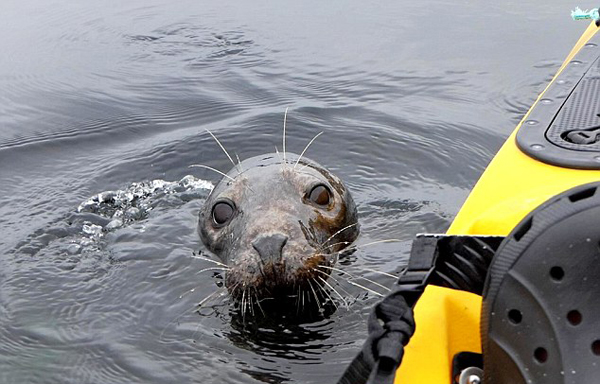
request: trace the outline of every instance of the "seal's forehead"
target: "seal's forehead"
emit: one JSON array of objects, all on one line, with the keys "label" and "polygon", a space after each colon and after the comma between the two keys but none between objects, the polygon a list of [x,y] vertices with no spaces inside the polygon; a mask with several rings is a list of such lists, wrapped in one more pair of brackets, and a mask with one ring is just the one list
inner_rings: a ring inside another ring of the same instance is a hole
[{"label": "seal's forehead", "polygon": [[321,182],[328,185],[342,194],[345,189],[340,179],[335,176],[319,164],[305,157],[292,153],[286,153],[285,162],[282,153],[272,153],[249,158],[232,168],[228,173],[228,177],[223,178],[211,193],[211,198],[224,197],[234,200],[240,199],[244,196],[249,197],[248,192],[252,194],[277,191],[281,194],[284,190],[302,193],[316,183]]},{"label": "seal's forehead", "polygon": [[244,170],[236,179],[245,180],[251,188],[258,189],[281,188],[285,189],[291,188],[299,192],[304,190],[317,182],[329,184],[328,179],[325,175],[329,173],[324,170],[318,170],[312,164],[300,163],[295,167],[295,163],[272,163],[270,164],[265,164]]},{"label": "seal's forehead", "polygon": [[288,179],[299,178],[297,179],[310,178],[327,179],[334,176],[322,166],[316,162],[308,158],[292,153],[287,153],[284,160],[282,153],[275,153],[251,158],[241,163],[244,172],[252,173],[265,176],[270,175],[283,175],[283,177]]},{"label": "seal's forehead", "polygon": [[246,159],[240,164],[244,170],[248,169],[265,167],[279,164],[279,165],[283,164],[283,159],[280,154],[276,153],[272,153],[270,154],[265,154]]},{"label": "seal's forehead", "polygon": [[[309,165],[320,168],[324,168],[314,161],[302,156],[301,158],[298,154],[288,152],[284,155],[283,153],[274,153],[261,155],[246,159],[240,164],[243,170],[255,168],[273,167],[278,166],[283,167],[284,165],[293,167],[297,169],[301,168],[305,165]],[[236,172],[235,167],[232,172]]]}]

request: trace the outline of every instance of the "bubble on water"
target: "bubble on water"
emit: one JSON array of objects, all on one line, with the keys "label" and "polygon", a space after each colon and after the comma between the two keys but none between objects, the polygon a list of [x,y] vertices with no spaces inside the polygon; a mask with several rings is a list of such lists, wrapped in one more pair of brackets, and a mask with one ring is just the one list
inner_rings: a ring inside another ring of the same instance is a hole
[{"label": "bubble on water", "polygon": [[[205,197],[215,186],[207,180],[198,179],[191,175],[187,175],[180,180],[171,182],[159,179],[148,181],[135,182],[121,190],[100,192],[80,204],[76,212],[80,213],[89,212],[111,219],[103,228],[105,232],[109,232],[146,218],[163,196],[173,196],[184,203],[195,198]],[[92,235],[96,235],[97,227]],[[87,235],[91,234],[84,231]]]},{"label": "bubble on water", "polygon": [[[194,200],[205,199],[214,187],[211,182],[188,175],[177,181],[157,180],[134,182],[122,189],[105,191],[96,193],[81,203],[74,212],[71,212],[48,230],[33,234],[24,242],[17,247],[18,251],[33,255],[56,240],[62,243],[61,248],[65,253],[71,255],[97,252],[104,248],[107,234],[133,224],[142,222],[148,218],[153,210],[158,209],[164,210],[173,209]],[[145,231],[145,225],[141,225],[140,232]]]},{"label": "bubble on water", "polygon": [[215,186],[209,181],[198,179],[191,175],[187,175],[179,181],[179,185],[187,189],[199,189],[212,190]]},{"label": "bubble on water", "polygon": [[[159,179],[148,181],[134,182],[125,188],[118,190],[109,190],[95,194],[80,204],[77,209],[77,215],[84,219],[78,239],[73,240],[73,243],[64,248],[68,254],[73,254],[98,250],[102,248],[102,242],[106,234],[137,222],[143,221],[158,204],[163,204],[166,200],[168,206],[181,205],[195,199],[205,198],[214,187],[212,183],[206,180],[198,179],[191,175],[187,175],[178,181],[167,181]],[[143,224],[139,230],[143,233],[146,228]],[[166,195],[170,198],[165,200]]]},{"label": "bubble on water", "polygon": [[79,253],[81,249],[81,245],[77,244],[69,244],[66,249],[68,254],[74,255]]},{"label": "bubble on water", "polygon": [[111,231],[119,228],[123,226],[123,221],[119,219],[114,219],[105,226],[105,228],[107,231]]},{"label": "bubble on water", "polygon": [[102,232],[103,228],[101,226],[87,222],[83,224],[82,228],[82,232],[93,237],[98,237],[102,236]]},{"label": "bubble on water", "polygon": [[124,216],[127,220],[133,220],[140,219],[142,215],[141,211],[140,209],[135,207],[130,207],[132,208],[128,208]]}]

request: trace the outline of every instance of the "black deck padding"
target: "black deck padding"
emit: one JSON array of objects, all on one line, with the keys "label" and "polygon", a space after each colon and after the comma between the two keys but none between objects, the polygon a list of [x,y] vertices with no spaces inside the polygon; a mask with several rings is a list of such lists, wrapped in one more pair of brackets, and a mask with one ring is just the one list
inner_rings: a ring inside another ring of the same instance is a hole
[{"label": "black deck padding", "polygon": [[537,384],[590,383],[600,382],[600,183],[596,182],[572,189],[549,200],[526,217],[503,242],[492,261],[484,289],[481,322],[481,331],[484,360],[484,383],[528,383]]},{"label": "black deck padding", "polygon": [[571,142],[565,138],[566,134],[573,131],[594,132],[600,127],[600,118],[597,113],[600,113],[600,60],[596,60],[581,80],[577,85],[560,110],[554,121],[547,131],[546,135],[549,141],[560,147],[580,151],[600,151],[600,140],[595,140],[591,143],[587,144],[579,144]]},{"label": "black deck padding", "polygon": [[516,141],[519,148],[531,157],[549,164],[570,168],[585,169],[600,169],[600,34],[596,34],[589,41],[567,65],[532,109],[529,115],[518,131]]}]

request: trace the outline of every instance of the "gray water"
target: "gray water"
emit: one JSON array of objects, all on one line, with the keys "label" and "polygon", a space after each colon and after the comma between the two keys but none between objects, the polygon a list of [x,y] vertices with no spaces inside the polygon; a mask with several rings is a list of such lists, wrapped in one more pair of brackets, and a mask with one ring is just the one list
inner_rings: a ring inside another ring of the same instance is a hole
[{"label": "gray water", "polygon": [[226,295],[221,295],[222,275],[205,269],[214,265],[196,256],[208,256],[196,233],[196,214],[219,175],[188,165],[200,163],[227,171],[230,163],[206,131],[213,131],[227,148],[245,158],[280,149],[284,109],[288,106],[288,148],[298,153],[317,132],[325,131],[306,154],[345,179],[358,205],[362,232],[358,244],[397,239],[359,249],[339,267],[376,292],[385,292],[361,277],[389,287],[394,280],[373,270],[395,274],[405,265],[412,237],[419,232],[444,232],[488,162],[551,77],[587,24],[570,21],[569,9],[590,4],[559,1],[513,2],[440,1],[412,2],[330,1],[277,2],[175,1],[40,1],[4,0],[0,6],[0,360],[0,382],[5,383],[241,383],[333,383],[366,339],[366,316],[377,295],[347,283],[350,275],[336,274],[346,304],[326,316],[311,320],[271,319],[260,326],[239,320]]}]

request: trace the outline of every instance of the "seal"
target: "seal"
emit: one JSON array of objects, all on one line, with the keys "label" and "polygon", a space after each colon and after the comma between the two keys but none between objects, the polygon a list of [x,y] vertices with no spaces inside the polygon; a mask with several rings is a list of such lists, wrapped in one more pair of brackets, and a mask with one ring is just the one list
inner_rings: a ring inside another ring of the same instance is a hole
[{"label": "seal", "polygon": [[284,154],[283,160],[278,152],[246,159],[226,174],[211,192],[199,214],[198,232],[205,246],[218,256],[226,266],[225,284],[231,296],[238,300],[249,302],[270,298],[279,299],[317,290],[323,288],[339,253],[357,238],[359,231],[356,207],[349,191],[340,179],[316,162],[292,153]]}]

